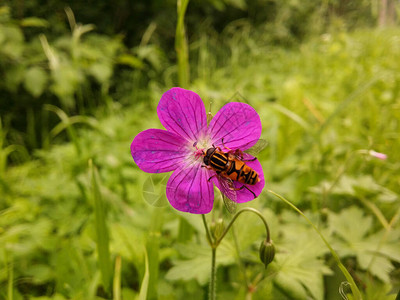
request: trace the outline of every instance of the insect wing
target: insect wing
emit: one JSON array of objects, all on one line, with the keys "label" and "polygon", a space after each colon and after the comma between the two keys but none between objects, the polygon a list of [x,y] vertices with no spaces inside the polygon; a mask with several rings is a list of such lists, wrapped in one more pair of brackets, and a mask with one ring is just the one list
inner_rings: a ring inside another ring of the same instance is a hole
[{"label": "insect wing", "polygon": [[237,197],[236,192],[233,186],[233,182],[231,179],[223,177],[219,175],[217,175],[220,186],[221,192],[222,192],[222,196],[225,206],[230,213],[233,214],[236,212],[237,205],[236,201]]},{"label": "insect wing", "polygon": [[237,203],[232,201],[224,194],[222,194],[222,197],[226,208],[230,214],[235,214],[236,212],[237,207]]},{"label": "insect wing", "polygon": [[[267,141],[263,139],[259,139],[256,143],[255,145],[250,148],[244,151],[244,152],[253,156],[255,156],[267,147],[268,143]],[[254,142],[251,142],[247,144],[250,144]],[[244,146],[243,148],[245,148]]]}]

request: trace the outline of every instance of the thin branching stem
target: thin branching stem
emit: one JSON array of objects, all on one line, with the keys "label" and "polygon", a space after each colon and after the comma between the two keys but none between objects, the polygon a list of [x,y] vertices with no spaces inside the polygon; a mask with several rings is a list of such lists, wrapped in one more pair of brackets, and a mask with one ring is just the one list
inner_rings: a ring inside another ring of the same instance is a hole
[{"label": "thin branching stem", "polygon": [[266,239],[269,243],[270,239],[270,233],[269,228],[267,222],[262,214],[257,210],[253,208],[247,207],[240,210],[235,214],[230,222],[222,234],[215,242],[216,245],[220,245],[219,244],[225,236],[239,215],[247,211],[252,212],[259,216],[263,222],[265,226],[267,234],[267,238]]},{"label": "thin branching stem", "polygon": [[269,243],[270,239],[270,233],[269,228],[267,222],[262,214],[257,210],[253,208],[247,207],[240,210],[235,214],[230,222],[220,237],[213,239],[208,228],[206,218],[204,214],[202,216],[203,223],[206,231],[207,239],[210,245],[212,252],[211,271],[211,275],[209,289],[209,299],[214,300],[216,299],[216,252],[217,248],[239,215],[246,211],[254,213],[260,217],[264,224],[266,229],[267,237],[266,239]]}]

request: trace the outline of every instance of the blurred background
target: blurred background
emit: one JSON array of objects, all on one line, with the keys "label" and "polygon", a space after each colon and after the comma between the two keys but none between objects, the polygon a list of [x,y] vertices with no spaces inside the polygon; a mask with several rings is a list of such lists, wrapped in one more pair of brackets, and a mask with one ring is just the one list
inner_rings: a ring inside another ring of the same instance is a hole
[{"label": "blurred background", "polygon": [[[263,126],[262,138],[268,141],[268,146],[259,156],[266,179],[266,189],[256,200],[246,204],[261,211],[268,221],[276,250],[275,260],[266,270],[258,257],[258,248],[265,235],[263,224],[256,216],[242,214],[217,251],[217,287],[219,299],[352,299],[349,287],[328,250],[311,226],[286,204],[266,191],[270,189],[285,196],[302,210],[323,233],[353,277],[365,299],[395,299],[400,287],[400,160],[400,55],[399,0],[347,0],[283,1],[273,0],[83,1],[3,0],[0,5],[0,299],[18,300],[27,299],[207,299],[211,255],[200,216],[178,213],[165,200],[165,175],[152,177],[137,168],[128,148],[135,135],[148,128],[162,128],[156,113],[156,107],[163,92],[174,86],[185,87],[198,93],[214,115],[226,101],[244,101],[252,105],[260,115]],[[222,216],[226,225],[231,216],[221,207],[220,197],[216,197],[215,210],[206,217],[212,223]]]}]

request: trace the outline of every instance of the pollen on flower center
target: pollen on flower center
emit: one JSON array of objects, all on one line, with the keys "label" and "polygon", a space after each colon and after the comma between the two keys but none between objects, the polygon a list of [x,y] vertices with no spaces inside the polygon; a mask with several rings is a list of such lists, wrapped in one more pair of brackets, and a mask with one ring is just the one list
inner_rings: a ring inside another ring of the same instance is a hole
[{"label": "pollen on flower center", "polygon": [[193,143],[193,151],[191,156],[191,160],[194,161],[198,161],[202,162],[203,161],[199,159],[204,156],[205,151],[211,147],[212,147],[212,145],[210,139],[207,137],[203,138],[199,138],[198,141],[197,141]]},{"label": "pollen on flower center", "polygon": [[203,136],[205,137],[201,137],[195,142],[194,147],[200,149],[204,149],[206,150],[213,146],[210,138],[209,136]]}]

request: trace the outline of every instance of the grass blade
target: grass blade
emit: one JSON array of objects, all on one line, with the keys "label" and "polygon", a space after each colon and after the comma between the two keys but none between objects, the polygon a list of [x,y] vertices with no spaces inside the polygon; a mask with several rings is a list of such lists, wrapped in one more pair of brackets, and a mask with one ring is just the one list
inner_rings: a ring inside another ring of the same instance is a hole
[{"label": "grass blade", "polygon": [[113,300],[119,300],[123,299],[121,297],[121,256],[117,256],[115,262],[114,276],[113,285]]},{"label": "grass blade", "polygon": [[95,221],[96,239],[98,254],[98,262],[100,270],[102,277],[102,281],[105,291],[108,292],[110,291],[110,285],[112,273],[112,269],[110,257],[109,242],[109,235],[107,226],[106,221],[106,213],[103,199],[102,199],[99,187],[98,171],[93,165],[92,161],[90,159],[89,163],[89,167],[91,175],[92,193],[94,205],[95,217]]},{"label": "grass blade", "polygon": [[49,135],[55,136],[54,132],[55,130],[58,135],[59,131],[60,131],[64,129],[66,130],[69,138],[74,144],[77,152],[79,154],[81,153],[81,149],[78,140],[78,136],[75,130],[72,125],[70,118],[63,110],[53,105],[47,104],[45,106],[44,104],[44,109],[55,113],[60,118],[61,122],[62,129],[60,130],[56,125],[56,128],[51,131]]},{"label": "grass blade", "polygon": [[8,300],[13,300],[13,291],[14,273],[14,269],[12,256],[10,260],[9,257],[7,253],[7,250],[5,250],[4,253],[5,260],[5,264],[7,269],[8,280],[7,287],[7,294]]},{"label": "grass blade", "polygon": [[150,274],[149,269],[149,265],[147,251],[146,249],[144,253],[145,257],[145,271],[142,282],[139,294],[138,300],[147,300],[147,295],[148,291]]},{"label": "grass blade", "polygon": [[180,87],[188,87],[189,83],[189,62],[188,45],[186,35],[184,22],[184,18],[187,7],[189,0],[177,0],[177,11],[178,17],[176,29],[175,45],[175,49],[177,54],[178,62],[178,83]]},{"label": "grass blade", "polygon": [[302,127],[307,131],[309,132],[312,129],[309,123],[307,122],[301,117],[297,114],[283,106],[275,103],[276,104],[272,104],[271,107],[272,108],[286,116],[291,119]]},{"label": "grass blade", "polygon": [[146,247],[146,251],[148,262],[149,277],[148,282],[148,290],[147,299],[150,300],[157,299],[158,281],[159,267],[159,256],[160,240],[161,232],[163,221],[163,208],[154,208],[152,212],[152,218],[150,226],[150,230],[147,239]]}]

